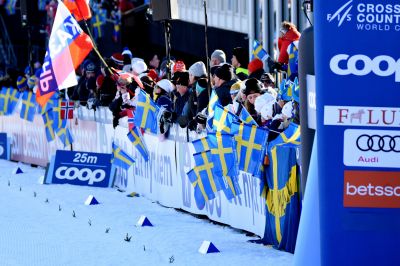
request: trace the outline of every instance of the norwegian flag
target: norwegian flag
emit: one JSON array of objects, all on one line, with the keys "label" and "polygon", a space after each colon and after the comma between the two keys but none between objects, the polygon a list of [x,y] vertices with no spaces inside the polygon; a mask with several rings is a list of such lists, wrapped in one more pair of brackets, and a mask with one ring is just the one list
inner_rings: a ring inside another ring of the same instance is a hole
[{"label": "norwegian flag", "polygon": [[73,119],[74,102],[72,101],[63,100],[61,103],[61,112],[60,110],[61,119]]},{"label": "norwegian flag", "polygon": [[130,130],[132,130],[134,126],[134,115],[132,110],[127,110],[128,122],[129,131]]}]

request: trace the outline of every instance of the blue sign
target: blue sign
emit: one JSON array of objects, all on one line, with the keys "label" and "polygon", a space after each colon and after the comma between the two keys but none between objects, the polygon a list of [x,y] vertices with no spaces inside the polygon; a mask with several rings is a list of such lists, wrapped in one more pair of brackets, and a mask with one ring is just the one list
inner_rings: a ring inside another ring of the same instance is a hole
[{"label": "blue sign", "polygon": [[111,187],[113,183],[114,172],[111,166],[111,154],[94,153],[57,150],[55,158],[51,163],[46,179],[46,184],[69,184],[85,186],[100,187]]},{"label": "blue sign", "polygon": [[10,160],[10,143],[6,133],[0,133],[0,159]]},{"label": "blue sign", "polygon": [[319,179],[321,244],[321,265],[393,265],[400,261],[399,243],[400,235],[400,180],[399,161],[391,159],[400,149],[400,134],[393,134],[400,128],[400,49],[398,43],[400,32],[400,4],[398,0],[339,0],[333,1],[315,0],[315,56],[317,108],[318,175]]}]

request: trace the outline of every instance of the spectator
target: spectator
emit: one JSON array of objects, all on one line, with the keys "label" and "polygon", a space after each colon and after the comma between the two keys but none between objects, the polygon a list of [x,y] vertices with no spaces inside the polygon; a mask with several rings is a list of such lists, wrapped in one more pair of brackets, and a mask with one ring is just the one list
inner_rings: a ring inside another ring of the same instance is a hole
[{"label": "spectator", "polygon": [[[116,82],[113,78],[112,74],[107,70],[105,66],[102,66],[101,69],[102,76],[104,77],[103,81],[100,86],[98,90],[98,96],[99,104],[102,106],[109,106],[112,101],[117,90]],[[106,57],[105,61],[110,68],[110,69],[114,69],[115,65],[114,61]]]},{"label": "spectator", "polygon": [[248,78],[249,73],[247,69],[244,67],[247,67],[249,62],[248,55],[248,51],[245,49],[241,47],[237,47],[233,49],[233,55],[231,61],[232,65],[235,69],[235,73],[238,78],[243,81],[244,80]]},{"label": "spectator", "polygon": [[122,70],[124,63],[124,59],[121,53],[114,53],[111,57],[111,58],[114,62],[115,63],[115,67],[120,70]]},{"label": "spectator", "polygon": [[264,88],[271,88],[275,90],[276,92],[275,84],[275,80],[272,74],[268,73],[263,73],[260,79],[264,86]]},{"label": "spectator", "polygon": [[27,80],[25,76],[19,76],[17,79],[17,87],[20,92],[28,91],[29,90],[28,87]]},{"label": "spectator", "polygon": [[232,83],[233,73],[232,66],[228,64],[223,64],[223,65],[216,69],[214,77],[215,89],[215,91],[217,95],[222,106],[225,106],[233,102],[231,97],[230,90]]},{"label": "spectator", "polygon": [[76,101],[79,100],[81,105],[86,105],[89,96],[90,90],[94,90],[96,78],[95,69],[96,68],[94,64],[95,63],[90,62],[85,65],[84,74],[80,79],[77,86],[76,86],[72,96],[71,99]]},{"label": "spectator", "polygon": [[259,80],[260,80],[264,72],[263,67],[263,63],[260,59],[256,58],[251,61],[250,62],[248,65],[249,78],[255,78]]},{"label": "spectator", "polygon": [[224,51],[217,49],[218,50],[213,50],[215,51],[211,54],[211,58],[210,67],[217,66],[219,66],[225,63],[226,63],[226,53],[225,55]]},{"label": "spectator", "polygon": [[189,73],[187,72],[178,72],[176,76],[176,82],[175,80],[176,88],[174,103],[174,113],[178,116],[182,115],[182,112],[185,105],[188,102],[190,94],[189,87],[188,89],[189,83]]},{"label": "spectator", "polygon": [[189,85],[195,86],[194,84],[198,79],[207,77],[207,74],[205,65],[202,61],[198,61],[191,66],[188,71],[189,71]]},{"label": "spectator", "polygon": [[155,100],[157,105],[164,107],[167,111],[171,112],[172,110],[172,103],[171,99],[169,95],[173,90],[173,85],[170,81],[166,79],[163,79],[158,82],[157,83],[154,90],[155,95]]},{"label": "spectator", "polygon": [[246,80],[245,85],[244,95],[246,95],[245,107],[249,113],[258,124],[260,124],[260,118],[257,113],[255,109],[254,104],[257,98],[261,95],[262,91],[261,83],[256,79],[255,78],[251,78],[251,79]]},{"label": "spectator", "polygon": [[154,80],[149,76],[142,76],[140,79],[142,83],[144,88],[143,89],[146,93],[150,95],[151,98],[153,98],[153,92],[155,84],[156,84]]},{"label": "spectator", "polygon": [[123,50],[122,54],[123,58],[123,66],[122,70],[126,72],[131,72],[132,68],[131,64],[132,54],[132,53],[127,46]]},{"label": "spectator", "polygon": [[278,63],[283,64],[288,64],[289,58],[289,56],[287,50],[289,46],[292,42],[297,41],[299,40],[301,35],[298,31],[295,25],[289,22],[285,21],[281,23],[280,36],[278,39],[278,44],[279,54]]}]

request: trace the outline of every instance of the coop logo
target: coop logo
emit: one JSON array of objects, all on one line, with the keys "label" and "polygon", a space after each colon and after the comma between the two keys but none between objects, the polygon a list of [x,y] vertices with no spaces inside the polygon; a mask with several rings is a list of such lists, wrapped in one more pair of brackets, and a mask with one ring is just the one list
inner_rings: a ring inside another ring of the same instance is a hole
[{"label": "coop logo", "polygon": [[367,171],[344,171],[344,207],[359,207],[382,208],[400,208],[400,172],[389,172]]},{"label": "coop logo", "polygon": [[351,9],[352,11],[353,6],[352,4],[353,0],[350,0],[339,8],[335,13],[331,14],[327,14],[327,21],[330,22],[334,22],[334,21],[338,23],[338,27],[340,27],[343,23],[345,21],[351,21],[352,16],[350,13]]},{"label": "coop logo", "polygon": [[55,173],[55,177],[61,180],[65,179],[68,180],[73,180],[77,179],[83,182],[88,182],[89,185],[93,185],[95,183],[103,181],[106,176],[106,172],[102,169],[97,169],[93,171],[91,169],[87,168],[83,168],[79,169],[76,167],[70,167],[62,166],[58,168],[57,169]]},{"label": "coop logo", "polygon": [[364,76],[372,73],[376,75],[381,77],[385,77],[394,76],[395,82],[400,82],[400,59],[395,59],[389,56],[385,55],[381,55],[371,58],[365,55],[358,54],[354,55],[343,54],[339,54],[332,57],[330,61],[330,68],[332,72],[338,75],[344,76],[349,75]]}]

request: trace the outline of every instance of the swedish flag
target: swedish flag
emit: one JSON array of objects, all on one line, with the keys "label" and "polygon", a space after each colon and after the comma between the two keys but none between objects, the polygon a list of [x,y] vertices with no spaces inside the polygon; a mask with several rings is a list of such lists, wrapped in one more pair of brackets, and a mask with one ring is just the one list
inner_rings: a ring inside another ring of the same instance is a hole
[{"label": "swedish flag", "polygon": [[198,152],[206,151],[211,149],[209,145],[208,135],[204,137],[199,139],[197,139],[193,141],[192,142],[193,148],[194,146],[195,153],[200,153]]},{"label": "swedish flag", "polygon": [[256,40],[254,40],[253,44],[252,59],[257,58],[264,62],[270,57],[269,55],[262,46],[261,43]]},{"label": "swedish flag", "polygon": [[283,146],[283,145],[291,147],[296,147],[300,145],[301,141],[301,130],[300,125],[294,124],[296,123],[291,122],[287,128],[281,133],[280,132],[279,136],[268,144],[268,150],[270,150],[275,146]]},{"label": "swedish flag", "polygon": [[19,100],[21,94],[17,89],[9,88],[9,89],[11,92],[9,98],[8,108],[6,113],[7,115],[11,115],[14,111],[15,107],[16,107]]},{"label": "swedish flag", "polygon": [[34,94],[32,92],[24,91],[22,97],[22,106],[20,116],[23,119],[27,120],[31,122],[34,120],[35,111],[36,109],[36,102]]},{"label": "swedish flag", "polygon": [[59,97],[59,93],[57,92],[53,94],[51,98],[42,106],[39,105],[41,115],[53,108],[53,106],[58,104],[59,102],[57,101]]},{"label": "swedish flag", "polygon": [[266,143],[267,142],[268,132],[266,129],[262,128],[252,125],[233,123],[232,127],[232,131],[237,132],[237,135],[235,135],[235,139],[237,143],[237,154],[239,165],[239,170],[241,170],[251,174],[254,176],[259,177],[260,173],[260,166],[263,161]]},{"label": "swedish flag", "polygon": [[128,134],[127,135],[129,139],[135,147],[140,153],[143,157],[146,162],[149,160],[149,153],[139,128],[135,126],[128,132]]},{"label": "swedish flag", "polygon": [[73,139],[71,134],[68,128],[60,128],[56,130],[57,135],[61,141],[63,143],[64,147],[71,145],[73,143]]},{"label": "swedish flag", "polygon": [[238,121],[239,119],[238,117],[227,109],[218,104],[215,107],[214,113],[213,124],[213,129],[217,131],[220,131],[226,133],[231,133],[231,127],[232,123]]},{"label": "swedish flag", "polygon": [[67,119],[62,119],[61,112],[61,107],[62,99],[57,99],[53,101],[53,105],[51,109],[52,111],[54,124],[53,122],[53,128],[56,129],[61,128],[65,128],[67,125]]},{"label": "swedish flag", "polygon": [[289,77],[291,77],[293,75],[297,75],[298,73],[298,49],[294,42],[292,42],[289,46],[289,51],[288,55],[289,55],[288,67],[287,72]]},{"label": "swedish flag", "polygon": [[113,142],[112,145],[112,164],[113,164],[122,168],[126,170],[128,170],[130,167],[135,161],[134,159],[125,152],[117,145]]},{"label": "swedish flag", "polygon": [[10,88],[2,87],[0,94],[0,113],[2,114],[6,114],[8,110],[9,99],[11,91],[8,89]]},{"label": "swedish flag", "polygon": [[14,15],[16,13],[16,9],[15,8],[17,0],[7,0],[6,5],[5,3],[5,7],[7,15]]},{"label": "swedish flag", "polygon": [[215,91],[215,89],[213,89],[211,94],[209,103],[208,108],[208,115],[211,116],[213,115],[214,111],[216,105],[219,104],[219,100],[218,96]]},{"label": "swedish flag", "polygon": [[93,31],[94,37],[95,39],[103,37],[102,36],[102,28],[103,26],[106,22],[106,10],[102,9],[99,9],[97,14],[94,16],[93,17],[94,20],[92,26],[93,24]]},{"label": "swedish flag", "polygon": [[241,110],[240,114],[239,115],[240,120],[247,124],[258,126],[258,125],[251,115],[250,114],[244,106]]},{"label": "swedish flag", "polygon": [[215,174],[222,176],[237,177],[239,173],[238,169],[235,146],[235,143],[233,135],[227,134],[223,134],[220,132],[213,133],[209,133],[207,137],[208,138],[208,142],[212,156],[213,161],[217,167],[217,168],[222,170],[219,172],[215,170]]},{"label": "swedish flag", "polygon": [[226,188],[223,191],[227,199],[230,200],[241,194],[241,190],[239,185],[237,177],[233,177],[225,176],[223,179],[225,183]]},{"label": "swedish flag", "polygon": [[270,160],[270,165],[267,170],[267,183],[269,188],[266,199],[266,223],[263,241],[268,244],[272,244],[277,248],[293,253],[294,252],[300,216],[301,204],[298,182],[298,172],[296,164],[296,151],[293,147],[276,145],[268,153]]},{"label": "swedish flag", "polygon": [[157,134],[158,124],[157,120],[157,116],[159,111],[159,108],[149,95],[142,90],[141,90],[138,96],[136,111],[135,118],[135,124],[151,132],[152,133]]},{"label": "swedish flag", "polygon": [[54,121],[53,120],[53,115],[51,110],[48,111],[43,114],[42,113],[42,118],[45,125],[45,129],[46,137],[47,141],[49,142],[55,139],[55,134],[53,126]]}]

